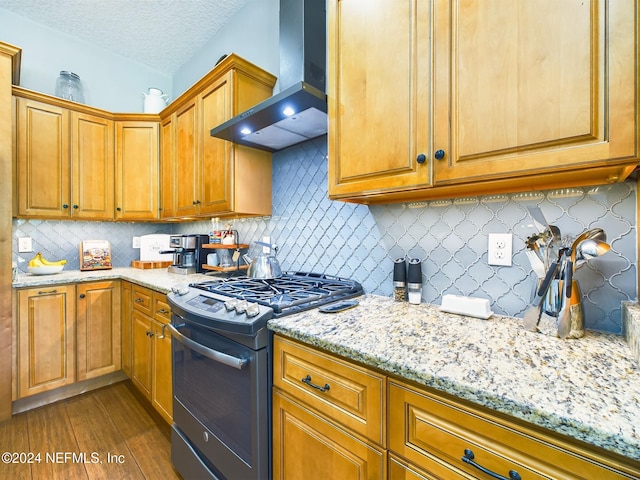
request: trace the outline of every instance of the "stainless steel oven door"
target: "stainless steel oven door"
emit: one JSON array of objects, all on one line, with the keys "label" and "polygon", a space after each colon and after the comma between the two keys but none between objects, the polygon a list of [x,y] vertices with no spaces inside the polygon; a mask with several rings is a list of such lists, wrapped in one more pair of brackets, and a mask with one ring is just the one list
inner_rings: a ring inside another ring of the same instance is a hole
[{"label": "stainless steel oven door", "polygon": [[[172,442],[184,442],[189,445],[172,445],[172,462],[185,478],[193,478],[203,465],[212,472],[211,478],[246,479],[263,479],[269,477],[269,404],[268,359],[267,349],[253,350],[214,332],[183,322],[181,318],[174,315],[173,324],[169,326],[173,337],[174,427],[181,435],[173,435]],[[190,451],[199,458],[190,460],[181,454],[174,455],[174,451],[179,452]]]}]

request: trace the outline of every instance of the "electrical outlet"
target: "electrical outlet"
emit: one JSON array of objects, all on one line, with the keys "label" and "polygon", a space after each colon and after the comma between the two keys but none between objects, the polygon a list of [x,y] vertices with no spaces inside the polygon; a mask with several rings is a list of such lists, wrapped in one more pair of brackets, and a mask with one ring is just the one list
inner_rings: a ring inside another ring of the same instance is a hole
[{"label": "electrical outlet", "polygon": [[32,237],[18,237],[18,252],[21,253],[28,253],[33,251],[32,241]]},{"label": "electrical outlet", "polygon": [[[265,254],[270,254],[271,252],[271,248],[269,247],[263,246],[262,248],[262,252]],[[270,238],[270,236],[263,236],[262,238],[262,242],[270,244],[271,243]]]},{"label": "electrical outlet", "polygon": [[488,247],[488,265],[505,266],[512,266],[512,233],[504,233],[502,234],[489,234]]},{"label": "electrical outlet", "polygon": [[137,249],[141,248],[140,245],[141,242],[140,237],[138,237],[134,236],[132,239],[132,248]]}]

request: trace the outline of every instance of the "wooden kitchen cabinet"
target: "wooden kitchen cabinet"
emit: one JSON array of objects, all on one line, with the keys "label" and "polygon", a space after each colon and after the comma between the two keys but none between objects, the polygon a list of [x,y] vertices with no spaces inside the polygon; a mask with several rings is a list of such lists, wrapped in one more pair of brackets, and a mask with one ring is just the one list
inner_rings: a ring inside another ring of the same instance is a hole
[{"label": "wooden kitchen cabinet", "polygon": [[306,407],[275,390],[273,397],[273,479],[278,480],[320,477],[330,479],[353,480],[382,480],[386,478],[386,452],[356,438]]},{"label": "wooden kitchen cabinet", "polygon": [[75,315],[75,287],[71,285],[56,285],[56,286],[18,290],[18,311],[17,336],[18,350],[17,357],[18,385],[17,392],[19,398],[55,389],[75,382],[76,368]]},{"label": "wooden kitchen cabinet", "polygon": [[162,176],[161,213],[162,218],[186,218],[193,217],[269,215],[271,211],[271,155],[267,152],[235,145],[210,136],[211,129],[270,96],[276,78],[232,54],[161,113]]},{"label": "wooden kitchen cabinet", "polygon": [[115,183],[116,187],[115,216],[116,220],[155,220],[159,218],[159,196],[158,192],[159,164],[159,122],[155,121],[131,120],[127,121],[119,120],[116,124],[116,164]]},{"label": "wooden kitchen cabinet", "polygon": [[176,217],[176,202],[175,193],[176,189],[174,185],[177,180],[176,173],[174,127],[173,129],[175,113],[167,118],[162,120],[160,130],[160,192],[159,190],[160,216],[161,219],[170,219]]},{"label": "wooden kitchen cabinet", "polygon": [[132,374],[131,370],[132,364],[132,283],[123,280],[121,283],[121,367],[124,373],[131,379]]},{"label": "wooden kitchen cabinet", "polygon": [[171,336],[164,326],[170,322],[171,314],[165,295],[137,285],[133,285],[132,290],[131,331],[131,379],[136,386],[164,418],[168,423],[172,423],[172,404],[173,400]]},{"label": "wooden kitchen cabinet", "polygon": [[[523,479],[611,479],[634,478],[639,472],[628,465],[607,459],[572,442],[564,442],[545,434],[538,429],[528,428],[492,414],[483,409],[448,398],[431,389],[415,387],[398,380],[389,380],[388,447],[390,452],[390,478],[467,478],[479,476],[485,478],[478,468],[462,459],[470,456],[467,451],[473,452],[473,461],[498,475],[509,479],[511,471],[517,472]],[[401,475],[403,468],[414,472],[407,477]]]},{"label": "wooden kitchen cabinet", "polygon": [[101,220],[113,218],[114,198],[114,159],[113,155],[114,135],[113,121],[97,114],[75,111],[63,107],[64,103],[56,100],[48,104],[47,96],[31,94],[28,98],[16,97],[16,128],[17,216],[65,219],[88,219]]},{"label": "wooden kitchen cabinet", "polygon": [[[329,5],[329,197],[336,199],[374,203],[601,184],[624,180],[638,164],[638,58],[636,53],[638,13],[633,0],[610,3],[599,1],[478,2],[439,0],[428,2],[382,0],[371,7],[361,0],[330,0]],[[371,37],[372,30],[386,33]]]},{"label": "wooden kitchen cabinet", "polygon": [[386,479],[385,396],[386,377],[347,361],[279,336],[274,336],[273,447],[273,479],[304,478],[311,472],[320,472],[328,478],[353,479]]},{"label": "wooden kitchen cabinet", "polygon": [[77,315],[76,319],[77,331],[77,377],[78,381],[96,377],[121,370],[121,294],[119,281],[79,283],[76,289],[77,301]]}]

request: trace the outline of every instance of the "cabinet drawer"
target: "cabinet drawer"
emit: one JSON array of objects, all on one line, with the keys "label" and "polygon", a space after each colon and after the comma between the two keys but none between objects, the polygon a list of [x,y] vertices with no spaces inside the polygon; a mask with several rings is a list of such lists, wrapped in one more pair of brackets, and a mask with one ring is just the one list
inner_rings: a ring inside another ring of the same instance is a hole
[{"label": "cabinet drawer", "polygon": [[152,316],[152,299],[153,291],[147,288],[136,285],[133,285],[133,291],[132,302],[133,308],[149,316]]},{"label": "cabinet drawer", "polygon": [[166,295],[158,292],[153,292],[153,315],[155,319],[162,323],[169,323],[171,319],[171,310],[169,305],[167,301]]},{"label": "cabinet drawer", "polygon": [[276,336],[274,342],[274,385],[310,406],[320,413],[346,427],[352,431],[365,437],[380,445],[384,445],[385,439],[384,419],[385,403],[384,393],[386,377],[346,361]]},{"label": "cabinet drawer", "polygon": [[424,390],[419,390],[399,382],[389,382],[389,449],[427,471],[432,471],[445,463],[458,472],[480,478],[491,478],[474,466],[462,460],[467,450],[473,451],[473,461],[491,471],[509,479],[510,471],[515,471],[524,479],[560,478],[565,479],[608,478],[628,478],[595,461],[549,443],[543,439],[534,437],[532,431],[523,432],[516,424],[510,425],[507,421],[492,417],[488,414],[441,398]]}]

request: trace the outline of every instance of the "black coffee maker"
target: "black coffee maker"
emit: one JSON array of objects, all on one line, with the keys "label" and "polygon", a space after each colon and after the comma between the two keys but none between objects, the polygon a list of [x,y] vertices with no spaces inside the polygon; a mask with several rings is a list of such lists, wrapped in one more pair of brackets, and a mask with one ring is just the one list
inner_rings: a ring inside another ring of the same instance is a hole
[{"label": "black coffee maker", "polygon": [[167,268],[170,273],[186,274],[201,273],[203,270],[202,266],[206,261],[207,254],[202,245],[209,243],[209,236],[205,234],[190,234],[186,235],[170,235],[170,250],[166,250],[159,253],[173,253],[173,264]]}]

